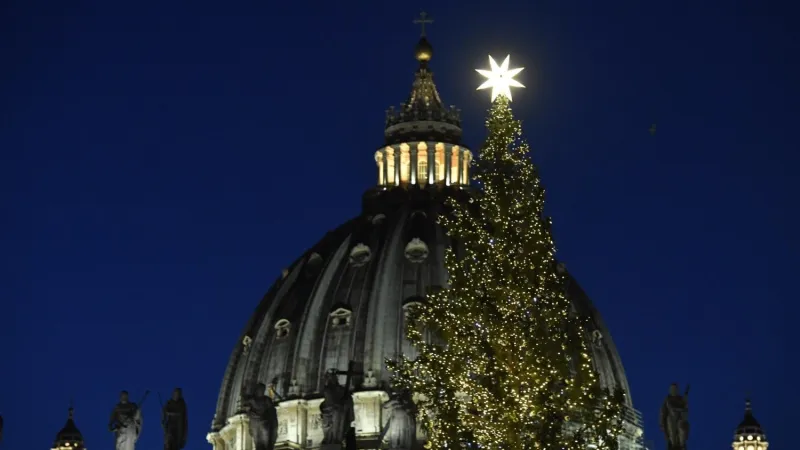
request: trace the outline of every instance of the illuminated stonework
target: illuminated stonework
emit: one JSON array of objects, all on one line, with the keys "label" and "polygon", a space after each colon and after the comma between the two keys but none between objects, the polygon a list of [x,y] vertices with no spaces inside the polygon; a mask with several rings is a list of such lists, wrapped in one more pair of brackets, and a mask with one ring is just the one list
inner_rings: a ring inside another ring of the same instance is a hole
[{"label": "illuminated stonework", "polygon": [[468,186],[470,182],[469,167],[472,160],[472,152],[463,146],[439,142],[411,142],[388,146],[375,152],[378,175],[378,185],[384,187],[391,187],[416,185],[421,187],[432,186]]}]

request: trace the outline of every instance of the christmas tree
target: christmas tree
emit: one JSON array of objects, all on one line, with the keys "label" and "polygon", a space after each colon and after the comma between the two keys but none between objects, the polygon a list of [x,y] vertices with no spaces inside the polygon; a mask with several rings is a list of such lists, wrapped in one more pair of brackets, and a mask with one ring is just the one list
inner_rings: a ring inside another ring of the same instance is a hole
[{"label": "christmas tree", "polygon": [[[622,391],[603,389],[592,364],[585,318],[577,316],[565,294],[565,276],[557,268],[550,219],[544,215],[544,190],[521,134],[521,123],[513,117],[508,97],[501,94],[492,102],[487,121],[488,135],[473,174],[478,188],[468,202],[449,201],[450,213],[439,217],[453,245],[447,250],[445,262],[449,275],[448,288],[428,295],[427,301],[412,312],[406,335],[418,351],[418,356],[389,362],[394,372],[393,384],[416,394],[419,417],[428,434],[427,448],[538,449],[617,449],[624,399]],[[426,341],[424,330],[429,330],[436,338]]]}]

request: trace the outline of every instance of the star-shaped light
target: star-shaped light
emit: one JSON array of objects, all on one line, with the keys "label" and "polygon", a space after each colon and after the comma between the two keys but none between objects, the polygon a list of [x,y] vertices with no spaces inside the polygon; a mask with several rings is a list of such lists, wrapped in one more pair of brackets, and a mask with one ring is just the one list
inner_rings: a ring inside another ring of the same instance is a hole
[{"label": "star-shaped light", "polygon": [[491,70],[476,69],[477,72],[488,79],[476,89],[479,90],[492,88],[491,101],[494,101],[500,95],[504,95],[511,101],[511,96],[510,87],[515,87],[524,88],[525,86],[512,78],[520,73],[524,68],[518,68],[509,70],[510,55],[508,55],[500,66],[490,55],[489,59]]}]

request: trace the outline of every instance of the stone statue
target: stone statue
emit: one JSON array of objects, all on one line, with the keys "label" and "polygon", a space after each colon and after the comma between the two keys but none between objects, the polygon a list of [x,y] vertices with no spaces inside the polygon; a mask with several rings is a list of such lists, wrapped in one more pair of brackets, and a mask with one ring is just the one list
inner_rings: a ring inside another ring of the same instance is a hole
[{"label": "stone statue", "polygon": [[689,433],[688,410],[688,398],[689,388],[688,384],[684,395],[680,395],[678,384],[672,384],[668,395],[663,402],[660,413],[660,427],[665,436],[667,443],[667,450],[686,450],[686,444]]},{"label": "stone statue", "polygon": [[346,438],[350,438],[352,424],[355,419],[354,414],[354,407],[352,397],[346,386],[339,385],[338,376],[338,371],[330,371],[325,374],[325,380],[323,390],[324,399],[320,406],[322,427],[324,434],[322,444],[340,445]]},{"label": "stone statue", "polygon": [[188,422],[187,407],[180,388],[175,388],[170,399],[162,407],[162,425],[164,432],[164,450],[180,450],[185,447],[188,435]]},{"label": "stone statue", "polygon": [[383,404],[383,408],[387,410],[388,420],[381,432],[379,442],[387,442],[389,450],[409,450],[414,446],[416,439],[416,408],[411,398],[409,390],[398,390],[391,393],[390,400]]},{"label": "stone statue", "polygon": [[249,419],[250,434],[252,438],[254,450],[273,450],[277,439],[277,432],[278,426],[277,413],[272,396],[267,395],[267,386],[263,383],[257,383],[252,395],[245,398]]},{"label": "stone statue", "polygon": [[142,416],[140,407],[149,392],[146,392],[139,405],[129,401],[127,391],[120,392],[120,401],[117,403],[112,411],[109,424],[109,430],[115,433],[115,450],[134,450],[136,442],[141,432],[142,422]]}]

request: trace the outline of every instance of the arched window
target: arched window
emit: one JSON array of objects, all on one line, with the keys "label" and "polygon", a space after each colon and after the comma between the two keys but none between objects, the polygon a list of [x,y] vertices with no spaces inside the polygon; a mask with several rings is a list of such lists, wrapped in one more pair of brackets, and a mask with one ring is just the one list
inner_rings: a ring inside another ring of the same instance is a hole
[{"label": "arched window", "polygon": [[330,313],[331,323],[332,327],[345,327],[349,326],[351,322],[352,312],[350,309],[343,307],[339,307]]},{"label": "arched window", "polygon": [[290,322],[286,319],[280,319],[275,325],[276,334],[276,338],[281,339],[287,337],[289,334],[291,326]]},{"label": "arched window", "polygon": [[463,154],[463,163],[461,179],[462,184],[469,185],[469,178],[468,169],[470,162],[470,153],[466,151]]},{"label": "arched window", "polygon": [[457,146],[454,146],[451,151],[450,171],[450,184],[452,185],[459,184],[459,179],[458,177],[460,164],[459,163],[459,150]]},{"label": "arched window", "polygon": [[445,151],[443,143],[437,143],[435,153],[435,182],[445,182]]},{"label": "arched window", "polygon": [[405,184],[409,182],[410,178],[410,155],[409,148],[407,144],[401,144],[400,153],[400,182]]},{"label": "arched window", "polygon": [[428,182],[428,157],[427,146],[424,142],[420,142],[418,146],[417,153],[417,179],[419,184],[424,185]]},{"label": "arched window", "polygon": [[385,181],[384,180],[384,163],[383,156],[382,152],[378,151],[375,155],[375,160],[377,165],[378,179],[378,185],[384,185]]},{"label": "arched window", "polygon": [[390,147],[386,147],[386,151],[387,165],[386,169],[387,183],[389,185],[395,185],[395,160],[394,149]]}]

